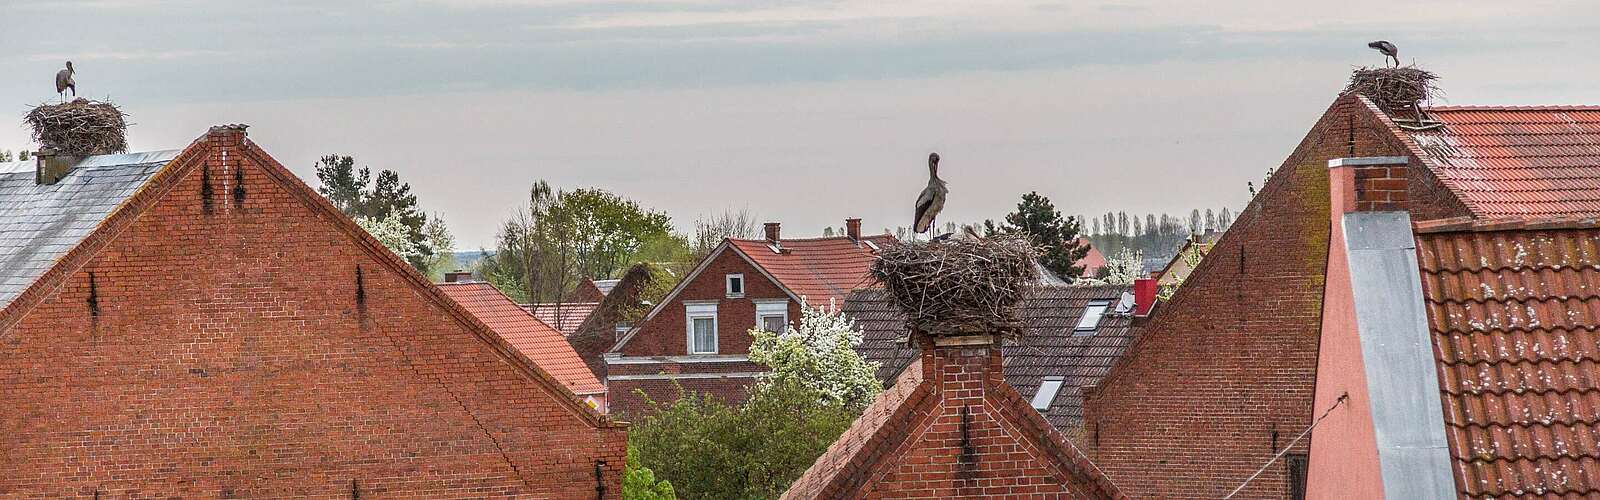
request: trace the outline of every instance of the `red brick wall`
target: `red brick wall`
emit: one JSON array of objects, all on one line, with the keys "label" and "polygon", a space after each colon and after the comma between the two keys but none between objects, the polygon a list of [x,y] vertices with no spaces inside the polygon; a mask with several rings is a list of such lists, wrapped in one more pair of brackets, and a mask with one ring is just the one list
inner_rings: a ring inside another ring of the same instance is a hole
[{"label": "red brick wall", "polygon": [[[605,498],[619,498],[626,432],[619,426],[596,424],[508,362],[501,352],[415,288],[415,283],[372,255],[274,174],[288,172],[248,154],[237,131],[210,135],[211,148],[190,149],[175,165],[198,151],[206,164],[152,188],[172,187],[131,223],[33,308],[0,319],[0,454],[0,495],[85,496],[273,497],[299,495],[348,498],[353,484],[366,495],[476,498],[512,494],[560,498],[596,498],[595,460],[605,460]],[[243,168],[243,200],[234,199],[235,170]],[[203,176],[213,183],[209,212],[201,197]]]},{"label": "red brick wall", "polygon": [[[747,332],[756,325],[754,299],[788,299],[787,294],[736,253],[735,249],[729,248],[719,255],[655,316],[641,326],[637,334],[624,345],[621,351],[625,356],[679,356],[688,354],[684,301],[718,300],[718,354],[745,354],[753,339]],[[726,298],[725,275],[739,273],[744,275],[746,290],[743,298],[734,299]],[[793,322],[799,318],[798,305],[790,303],[790,318]]]},{"label": "red brick wall", "polygon": [[[1087,446],[1096,461],[1125,492],[1136,497],[1217,498],[1230,492],[1310,423],[1329,227],[1328,159],[1343,157],[1408,155],[1402,144],[1358,101],[1349,97],[1337,100],[1171,300],[1161,308],[1099,389],[1086,391]],[[1287,492],[1287,469],[1280,460],[1238,498],[1284,498]],[[1304,440],[1295,450],[1306,452]]]},{"label": "red brick wall", "polygon": [[[728,378],[710,378],[667,380],[663,379],[641,380],[615,380],[609,382],[608,389],[610,400],[608,410],[619,419],[636,422],[649,410],[649,404],[645,397],[638,395],[641,390],[650,399],[664,404],[676,401],[681,391],[712,395],[731,404],[740,403],[748,396],[749,387],[756,379],[745,377]],[[738,367],[718,367],[694,371],[698,373],[721,371],[746,371],[756,366],[752,363],[738,363]],[[655,367],[645,366],[628,372],[647,373]],[[682,369],[683,364],[672,367]]]}]

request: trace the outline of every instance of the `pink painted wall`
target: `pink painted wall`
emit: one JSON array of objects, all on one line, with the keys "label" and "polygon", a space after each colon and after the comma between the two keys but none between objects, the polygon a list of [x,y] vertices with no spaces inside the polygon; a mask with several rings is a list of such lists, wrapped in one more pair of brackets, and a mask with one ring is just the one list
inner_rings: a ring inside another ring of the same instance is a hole
[{"label": "pink painted wall", "polygon": [[1312,433],[1307,486],[1307,499],[1383,499],[1383,488],[1366,380],[1357,328],[1342,220],[1344,215],[1355,207],[1353,170],[1349,167],[1330,168],[1330,191],[1332,232],[1330,236],[1313,412],[1318,417],[1343,394],[1349,394],[1349,401],[1331,413]]}]

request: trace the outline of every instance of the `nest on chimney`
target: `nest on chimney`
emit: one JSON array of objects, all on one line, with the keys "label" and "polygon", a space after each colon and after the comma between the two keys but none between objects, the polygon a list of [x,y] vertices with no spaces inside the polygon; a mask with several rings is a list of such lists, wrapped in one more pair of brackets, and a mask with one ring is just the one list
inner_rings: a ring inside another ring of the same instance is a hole
[{"label": "nest on chimney", "polygon": [[128,148],[125,135],[127,126],[125,114],[113,103],[78,98],[68,102],[57,104],[42,104],[36,107],[25,116],[25,122],[32,130],[33,139],[43,146],[64,155],[83,156],[126,152]]},{"label": "nest on chimney", "polygon": [[925,243],[904,243],[884,249],[871,269],[872,274],[881,282],[894,301],[907,314],[907,324],[912,331],[935,336],[956,336],[980,334],[1017,335],[1020,331],[1020,320],[1014,307],[1026,294],[1030,285],[1039,278],[1034,261],[1038,251],[1025,239],[1007,235],[988,239],[966,239]]},{"label": "nest on chimney", "polygon": [[1363,95],[1386,112],[1418,110],[1418,106],[1440,92],[1433,82],[1438,78],[1434,73],[1412,66],[1403,67],[1361,68],[1355,69],[1344,92]]}]

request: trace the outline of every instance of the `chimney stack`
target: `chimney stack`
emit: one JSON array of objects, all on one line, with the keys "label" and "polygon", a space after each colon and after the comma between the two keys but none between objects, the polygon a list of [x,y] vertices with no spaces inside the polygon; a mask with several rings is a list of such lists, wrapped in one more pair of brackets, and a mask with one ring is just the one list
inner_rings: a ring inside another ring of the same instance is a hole
[{"label": "chimney stack", "polygon": [[34,154],[36,165],[36,185],[51,185],[55,184],[68,175],[75,166],[81,161],[83,157],[68,155],[63,155],[48,147],[44,147]]},{"label": "chimney stack", "polygon": [[1148,316],[1153,308],[1157,297],[1158,287],[1158,280],[1153,278],[1136,278],[1134,284],[1134,299],[1135,305],[1134,312],[1135,316]]},{"label": "chimney stack", "polygon": [[850,240],[855,241],[859,241],[861,237],[860,231],[861,227],[861,218],[847,218],[845,221],[846,233]]},{"label": "chimney stack", "polygon": [[451,272],[445,273],[444,280],[447,283],[466,283],[474,281],[472,272],[458,270]]},{"label": "chimney stack", "polygon": [[764,224],[765,237],[768,242],[775,245],[779,243],[780,239],[780,222],[768,222]]},{"label": "chimney stack", "polygon": [[1408,197],[1407,171],[1410,158],[1406,156],[1334,158],[1328,161],[1330,173],[1330,198],[1333,214],[1339,214],[1360,211],[1401,211],[1406,209]]}]

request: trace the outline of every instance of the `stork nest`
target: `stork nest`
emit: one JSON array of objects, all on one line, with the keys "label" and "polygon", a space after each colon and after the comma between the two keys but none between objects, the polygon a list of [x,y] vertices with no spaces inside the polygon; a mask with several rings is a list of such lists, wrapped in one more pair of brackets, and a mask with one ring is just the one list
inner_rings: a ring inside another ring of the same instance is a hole
[{"label": "stork nest", "polygon": [[77,156],[118,153],[125,152],[128,148],[126,140],[126,116],[115,104],[78,98],[69,102],[58,104],[42,104],[36,107],[25,116],[25,122],[32,129],[34,141],[61,154]]},{"label": "stork nest", "polygon": [[1359,68],[1354,71],[1344,92],[1362,95],[1368,98],[1385,111],[1412,110],[1419,103],[1427,101],[1433,96],[1439,93],[1439,88],[1432,83],[1438,78],[1434,73],[1412,66],[1391,68]]},{"label": "stork nest", "polygon": [[900,244],[883,250],[870,271],[885,287],[897,305],[906,313],[908,325],[912,331],[937,336],[951,336],[989,333],[1015,336],[1020,331],[1020,319],[1013,308],[1024,296],[1030,284],[1039,278],[1034,262],[1037,252],[1025,238],[998,235],[988,239],[967,239],[937,242]]}]

